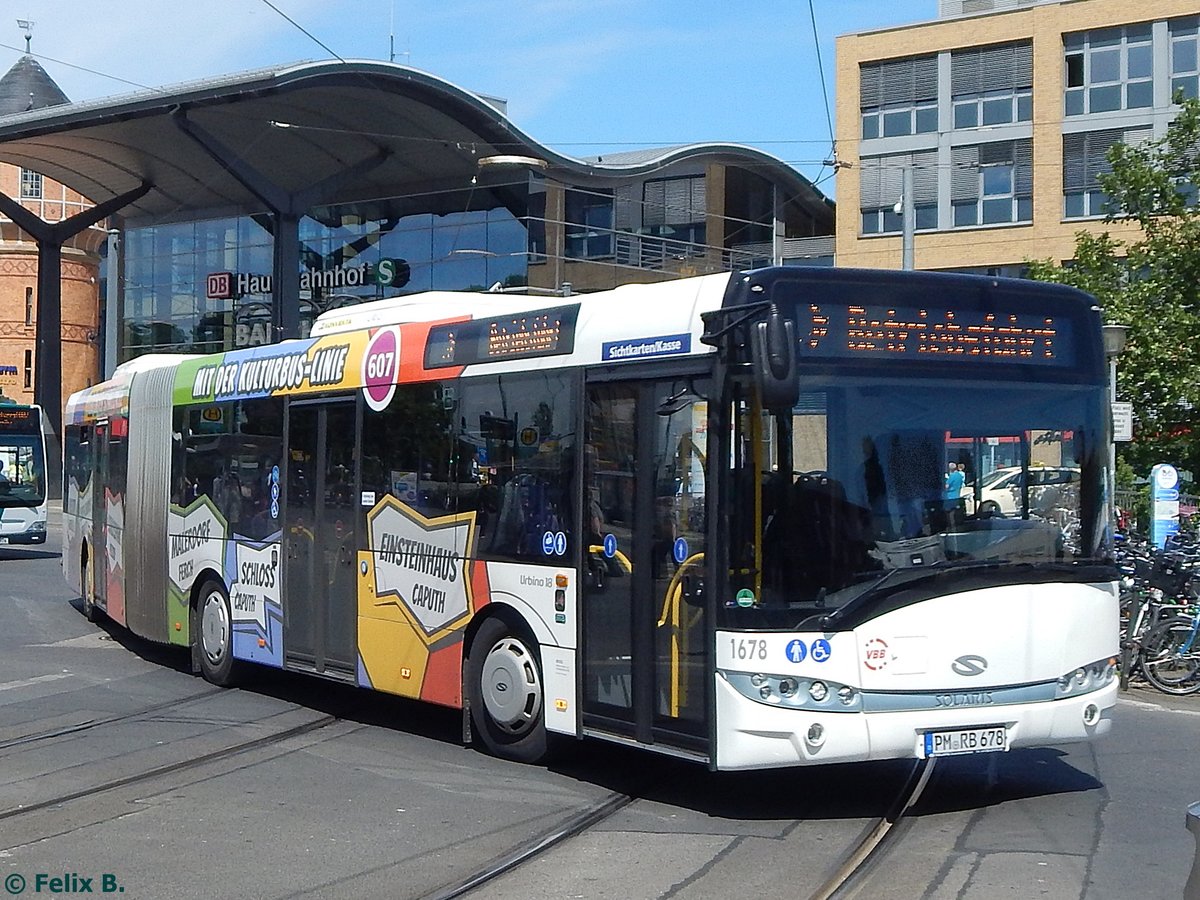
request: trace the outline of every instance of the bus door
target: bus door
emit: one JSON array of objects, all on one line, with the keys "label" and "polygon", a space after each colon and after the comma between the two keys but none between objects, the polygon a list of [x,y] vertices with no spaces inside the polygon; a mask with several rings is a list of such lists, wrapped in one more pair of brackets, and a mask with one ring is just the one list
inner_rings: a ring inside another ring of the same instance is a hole
[{"label": "bus door", "polygon": [[355,460],[356,404],[352,399],[292,402],[288,409],[286,467],[284,501],[285,590],[283,596],[285,665],[353,681],[357,671],[356,618],[356,470]]},{"label": "bus door", "polygon": [[109,561],[108,556],[108,500],[110,461],[111,457],[109,436],[110,432],[110,422],[99,422],[94,426],[92,435],[91,510],[91,530],[88,553],[91,578],[92,602],[101,609],[106,609],[107,605]]},{"label": "bus door", "polygon": [[584,473],[582,595],[583,718],[586,729],[620,734],[644,743],[666,745],[701,754],[707,753],[708,652],[702,583],[705,542],[705,468],[708,380],[693,378],[598,382],[588,384]]}]

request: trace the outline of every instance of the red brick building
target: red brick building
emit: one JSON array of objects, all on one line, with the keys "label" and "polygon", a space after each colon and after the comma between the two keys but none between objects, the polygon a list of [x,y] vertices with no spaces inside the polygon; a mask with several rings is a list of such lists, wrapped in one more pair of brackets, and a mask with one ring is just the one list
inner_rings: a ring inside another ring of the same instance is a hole
[{"label": "red brick building", "polygon": [[[34,402],[38,258],[36,242],[8,218],[0,215],[0,392],[20,402]],[[93,227],[69,240],[62,250],[62,397],[98,380],[102,342],[99,296],[101,255],[107,236],[105,228]],[[0,191],[46,222],[58,222],[94,204],[79,194],[30,170],[0,163]],[[0,117],[69,102],[67,97],[28,52],[0,80]]]}]

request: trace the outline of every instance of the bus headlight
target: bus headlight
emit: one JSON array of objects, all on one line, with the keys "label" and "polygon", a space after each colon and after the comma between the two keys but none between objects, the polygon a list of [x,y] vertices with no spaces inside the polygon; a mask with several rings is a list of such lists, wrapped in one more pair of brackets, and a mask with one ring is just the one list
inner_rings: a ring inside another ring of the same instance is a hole
[{"label": "bus headlight", "polygon": [[1078,668],[1059,677],[1056,686],[1056,700],[1091,692],[1103,688],[1112,683],[1116,675],[1117,661],[1116,657],[1109,657]]},{"label": "bus headlight", "polygon": [[856,688],[822,679],[811,679],[795,676],[785,676],[761,673],[748,673],[719,670],[718,674],[740,694],[751,700],[767,705],[815,711],[844,712],[858,712],[862,710],[862,696]]}]

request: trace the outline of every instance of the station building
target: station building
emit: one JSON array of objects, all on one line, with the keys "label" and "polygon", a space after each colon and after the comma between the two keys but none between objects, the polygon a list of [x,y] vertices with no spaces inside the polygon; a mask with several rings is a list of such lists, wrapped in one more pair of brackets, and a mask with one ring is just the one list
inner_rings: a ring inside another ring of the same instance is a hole
[{"label": "station building", "polygon": [[897,268],[902,264],[902,183],[905,169],[911,169],[915,228],[913,259],[915,268],[1020,275],[1028,259],[1072,260],[1077,230],[1106,230],[1120,238],[1134,237],[1134,227],[1103,222],[1106,200],[1095,178],[1109,169],[1104,155],[1110,146],[1162,136],[1178,107],[1172,103],[1176,91],[1196,97],[1200,60],[1197,50],[1197,7],[1194,0],[1160,0],[1148,5],[1121,0],[940,0],[938,20],[841,36],[837,41],[837,134],[839,146],[837,252],[838,265]]},{"label": "station building", "polygon": [[[0,192],[15,198],[22,173],[35,173],[80,204],[112,205],[112,216],[73,239],[81,246],[63,247],[63,396],[107,374],[121,362],[149,352],[211,352],[304,335],[317,313],[369,300],[427,290],[519,291],[560,295],[772,263],[833,264],[834,204],[785,162],[751,147],[714,142],[584,158],[564,156],[521,132],[507,116],[505,103],[408,67],[371,60],[284,66],[84,103],[49,103],[12,109],[0,121]],[[22,258],[19,228],[6,220],[0,266],[0,342],[12,328],[26,344],[0,350],[15,359],[24,391],[40,375],[27,376],[34,318],[21,285],[6,286],[8,260],[36,261],[30,241]],[[38,67],[28,55],[15,67]]]}]

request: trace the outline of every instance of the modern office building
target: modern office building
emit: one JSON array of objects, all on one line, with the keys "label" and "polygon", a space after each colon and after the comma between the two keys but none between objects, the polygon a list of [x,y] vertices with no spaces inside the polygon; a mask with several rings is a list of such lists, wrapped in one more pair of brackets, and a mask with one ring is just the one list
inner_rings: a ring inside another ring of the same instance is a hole
[{"label": "modern office building", "polygon": [[[19,402],[34,402],[38,278],[38,253],[35,240],[9,217],[0,213],[0,393]],[[108,236],[104,227],[91,227],[67,239],[61,254],[61,327],[63,391],[68,393],[96,382],[100,373],[100,308],[98,302],[101,274],[101,256]],[[77,192],[42,175],[38,170],[0,163],[0,192],[46,223],[57,223],[92,206],[90,202]],[[0,79],[0,117],[69,103],[66,96],[28,51],[28,34],[27,51]]]},{"label": "modern office building", "polygon": [[[96,101],[21,110],[0,119],[0,160],[43,173],[100,203],[120,205],[100,235],[106,240],[98,321],[104,360],[81,356],[100,377],[124,360],[149,352],[208,352],[302,336],[319,312],[382,297],[429,290],[497,290],[559,295],[776,262],[832,264],[835,205],[789,165],[752,147],[712,143],[580,159],[562,155],[522,133],[507,117],[504,103],[404,66],[372,61],[336,61],[285,66]],[[0,300],[0,321],[25,317],[19,298]],[[80,383],[64,375],[63,396]],[[64,322],[71,317],[64,281]]]},{"label": "modern office building", "polygon": [[1106,169],[1105,151],[1115,142],[1131,143],[1163,134],[1177,107],[1171,102],[1176,90],[1195,98],[1200,65],[1197,49],[1198,8],[1194,0],[1160,0],[1136,4],[1123,0],[941,0],[938,20],[842,36],[837,39],[838,265],[897,268],[903,260],[902,188],[905,169],[911,169],[915,230],[912,247],[915,268],[1019,275],[1028,259],[1071,260],[1077,230],[1104,229],[1121,238],[1134,234],[1127,226],[1104,224],[1105,200],[1095,177]]}]

